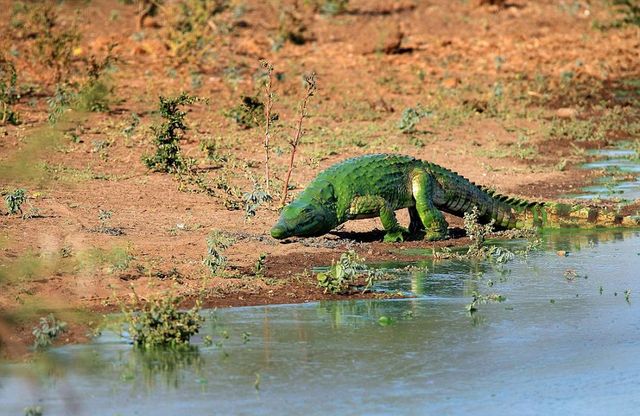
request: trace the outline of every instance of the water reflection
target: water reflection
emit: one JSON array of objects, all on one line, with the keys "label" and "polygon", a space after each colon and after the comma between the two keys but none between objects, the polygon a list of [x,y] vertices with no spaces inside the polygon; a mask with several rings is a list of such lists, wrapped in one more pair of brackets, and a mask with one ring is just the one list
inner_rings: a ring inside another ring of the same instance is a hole
[{"label": "water reflection", "polygon": [[[544,250],[506,264],[504,269],[486,262],[423,260],[416,269],[396,272],[396,281],[380,283],[393,290],[399,289],[419,295],[412,299],[328,302],[297,305],[228,309],[205,314],[207,321],[202,334],[195,340],[198,348],[179,353],[168,351],[141,352],[108,331],[92,344],[54,349],[34,363],[1,366],[0,406],[9,414],[19,414],[26,405],[41,404],[47,414],[271,414],[275,413],[336,414],[362,413],[395,414],[505,413],[524,414],[632,414],[640,403],[640,363],[628,358],[640,354],[640,302],[633,297],[639,292],[640,238],[638,231],[591,231],[546,233],[542,237]],[[470,317],[465,308],[471,290],[504,294],[506,303],[481,305],[478,313]],[[568,267],[587,277],[569,281],[562,275]],[[631,289],[630,303],[625,302],[623,291]],[[202,341],[208,335],[215,341],[210,347]],[[561,249],[571,252],[566,258],[554,252]],[[526,242],[507,242],[515,247]]]}]

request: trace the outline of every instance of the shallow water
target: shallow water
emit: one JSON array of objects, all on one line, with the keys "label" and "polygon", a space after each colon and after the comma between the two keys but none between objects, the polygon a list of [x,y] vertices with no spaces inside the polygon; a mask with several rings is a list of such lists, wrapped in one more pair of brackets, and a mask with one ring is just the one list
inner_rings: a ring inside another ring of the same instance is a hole
[{"label": "shallow water", "polygon": [[[630,200],[640,199],[640,161],[628,158],[636,154],[634,151],[621,149],[606,149],[593,152],[596,155],[604,158],[594,162],[588,163],[583,166],[586,169],[606,170],[610,173],[599,179],[595,185],[583,188],[582,192],[578,194],[567,195],[567,197],[581,199],[609,199],[616,198]],[[617,180],[615,175],[628,175],[634,179]]]},{"label": "shallow water", "polygon": [[[39,363],[0,365],[0,414],[22,415],[24,406],[42,405],[45,415],[82,414],[92,415],[335,414],[582,414],[635,414],[640,403],[640,262],[640,232],[587,231],[544,234],[544,249],[500,266],[488,262],[446,261],[413,264],[429,271],[396,272],[394,280],[379,283],[378,289],[414,293],[415,299],[327,302],[281,306],[233,308],[208,313],[203,335],[211,335],[218,344],[206,347],[197,339],[198,350],[188,354],[146,354],[138,352],[115,333],[106,332],[91,344],[54,348]],[[507,296],[503,303],[481,305],[473,317],[465,310],[474,290],[487,294],[494,292]],[[391,319],[390,325],[380,325],[380,316]],[[567,269],[573,269],[578,276],[564,277]],[[566,257],[555,254],[559,249],[570,252]],[[624,290],[631,290],[628,303],[625,299]],[[399,267],[407,264],[377,265]]]}]

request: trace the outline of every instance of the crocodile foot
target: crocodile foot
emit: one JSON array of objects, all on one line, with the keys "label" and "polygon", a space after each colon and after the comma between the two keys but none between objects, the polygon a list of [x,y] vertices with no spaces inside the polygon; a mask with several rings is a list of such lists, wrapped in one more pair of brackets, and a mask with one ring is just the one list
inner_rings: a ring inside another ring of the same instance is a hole
[{"label": "crocodile foot", "polygon": [[404,234],[408,233],[408,230],[404,228],[399,228],[392,231],[388,231],[385,235],[383,241],[386,242],[403,242],[404,240]]}]

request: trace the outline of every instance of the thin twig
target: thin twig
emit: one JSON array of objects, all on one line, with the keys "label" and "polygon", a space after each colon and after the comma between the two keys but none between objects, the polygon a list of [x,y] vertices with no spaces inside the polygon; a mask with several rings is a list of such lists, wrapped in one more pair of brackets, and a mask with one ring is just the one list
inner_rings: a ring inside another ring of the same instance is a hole
[{"label": "thin twig", "polygon": [[313,72],[304,78],[306,85],[306,94],[301,103],[300,108],[296,131],[293,139],[288,142],[292,148],[291,152],[288,170],[285,179],[282,193],[281,206],[285,205],[287,199],[289,183],[293,167],[295,155],[300,139],[302,136],[302,123],[307,114],[306,111],[309,98],[314,95],[316,88],[315,72]]},{"label": "thin twig", "polygon": [[266,193],[270,195],[270,168],[269,164],[270,160],[270,138],[271,114],[273,103],[272,81],[273,65],[266,60],[262,60],[260,63],[267,72],[267,82],[265,86],[265,93],[266,97],[265,104],[265,133],[264,138],[265,160],[265,173]]}]

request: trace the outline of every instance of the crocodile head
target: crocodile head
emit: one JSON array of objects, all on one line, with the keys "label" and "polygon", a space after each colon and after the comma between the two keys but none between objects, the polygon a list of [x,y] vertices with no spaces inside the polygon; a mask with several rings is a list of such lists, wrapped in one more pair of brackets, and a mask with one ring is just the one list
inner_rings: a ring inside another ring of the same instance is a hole
[{"label": "crocodile head", "polygon": [[336,217],[333,193],[333,187],[327,183],[321,184],[315,183],[314,186],[310,186],[300,197],[292,202],[283,209],[278,221],[271,230],[271,237],[278,239],[282,239],[294,236],[306,237],[319,236],[328,232],[337,226],[337,221]]}]

